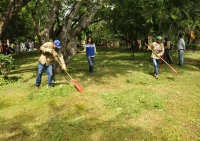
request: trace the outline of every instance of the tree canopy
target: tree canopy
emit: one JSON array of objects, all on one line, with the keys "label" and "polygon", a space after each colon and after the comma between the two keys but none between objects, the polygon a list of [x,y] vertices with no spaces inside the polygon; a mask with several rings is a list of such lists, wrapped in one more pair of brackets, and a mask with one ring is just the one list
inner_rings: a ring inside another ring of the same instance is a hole
[{"label": "tree canopy", "polygon": [[27,39],[36,39],[41,44],[50,40],[59,39],[62,44],[66,63],[77,53],[77,36],[80,41],[83,37],[82,35],[88,35],[90,34],[96,36],[97,41],[102,39],[107,40],[115,38],[122,39],[131,43],[133,48],[138,49],[137,39],[141,39],[145,40],[148,35],[167,35],[173,39],[181,32],[187,36],[189,41],[191,30],[198,36],[199,30],[199,22],[200,12],[199,8],[200,4],[198,0],[191,1],[185,0],[181,1],[165,0],[157,0],[153,1],[149,0],[128,0],[124,1],[118,0],[71,0],[67,1],[63,0],[34,0],[22,0],[18,1],[8,0],[4,0],[0,2],[0,38],[20,41]]}]

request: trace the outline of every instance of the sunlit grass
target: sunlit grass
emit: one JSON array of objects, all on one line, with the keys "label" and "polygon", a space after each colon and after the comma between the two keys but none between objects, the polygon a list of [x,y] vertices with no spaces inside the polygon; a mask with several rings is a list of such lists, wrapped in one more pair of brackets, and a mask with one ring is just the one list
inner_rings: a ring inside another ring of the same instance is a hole
[{"label": "sunlit grass", "polygon": [[172,66],[179,72],[176,75],[167,65],[163,64],[160,70],[159,79],[153,78],[153,65],[150,57],[151,52],[144,51],[136,52],[133,60],[132,51],[123,49],[110,49],[105,53],[104,49],[97,49],[97,53],[95,63],[94,76],[88,76],[88,64],[84,53],[77,54],[67,66],[70,74],[84,89],[82,93],[78,92],[68,76],[64,73],[56,75],[55,87],[51,90],[47,84],[47,77],[44,72],[41,89],[36,90],[34,86],[37,69],[37,63],[40,52],[22,54],[20,58],[15,61],[16,65],[20,65],[19,69],[13,70],[9,77],[8,84],[0,86],[0,140],[6,141],[27,140],[33,140],[64,141],[68,140],[77,141],[81,140],[88,141],[109,141],[154,140],[193,141],[200,140],[200,92],[200,81],[199,77],[200,63],[200,53],[185,52],[185,65],[182,67],[177,66],[177,52],[172,51],[173,62]]}]

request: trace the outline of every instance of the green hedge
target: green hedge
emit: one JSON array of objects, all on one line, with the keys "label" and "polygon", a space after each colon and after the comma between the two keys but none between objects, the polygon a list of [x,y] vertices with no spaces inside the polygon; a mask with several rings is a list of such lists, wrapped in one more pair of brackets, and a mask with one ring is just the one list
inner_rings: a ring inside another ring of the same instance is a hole
[{"label": "green hedge", "polygon": [[200,50],[200,44],[187,44],[186,47],[187,50],[190,49],[194,51],[199,50]]}]

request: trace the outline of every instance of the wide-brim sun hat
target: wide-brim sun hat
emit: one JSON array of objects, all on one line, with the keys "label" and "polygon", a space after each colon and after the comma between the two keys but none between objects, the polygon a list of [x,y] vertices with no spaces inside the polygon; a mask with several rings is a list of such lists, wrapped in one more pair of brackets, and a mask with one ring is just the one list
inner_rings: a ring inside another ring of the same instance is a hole
[{"label": "wide-brim sun hat", "polygon": [[161,36],[157,36],[156,39],[158,40],[162,40],[162,37]]},{"label": "wide-brim sun hat", "polygon": [[54,43],[56,46],[56,48],[61,48],[60,41],[59,40],[55,40]]}]

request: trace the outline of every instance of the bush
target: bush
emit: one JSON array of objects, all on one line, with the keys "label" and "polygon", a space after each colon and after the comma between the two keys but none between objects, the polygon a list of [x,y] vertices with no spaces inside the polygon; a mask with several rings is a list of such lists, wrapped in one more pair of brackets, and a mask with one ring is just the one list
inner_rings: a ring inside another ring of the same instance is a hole
[{"label": "bush", "polygon": [[186,49],[191,49],[193,51],[200,50],[200,44],[187,44],[186,47]]},{"label": "bush", "polygon": [[13,65],[13,61],[14,61],[13,57],[10,55],[6,55],[0,54],[0,75],[7,75],[10,71]]}]

